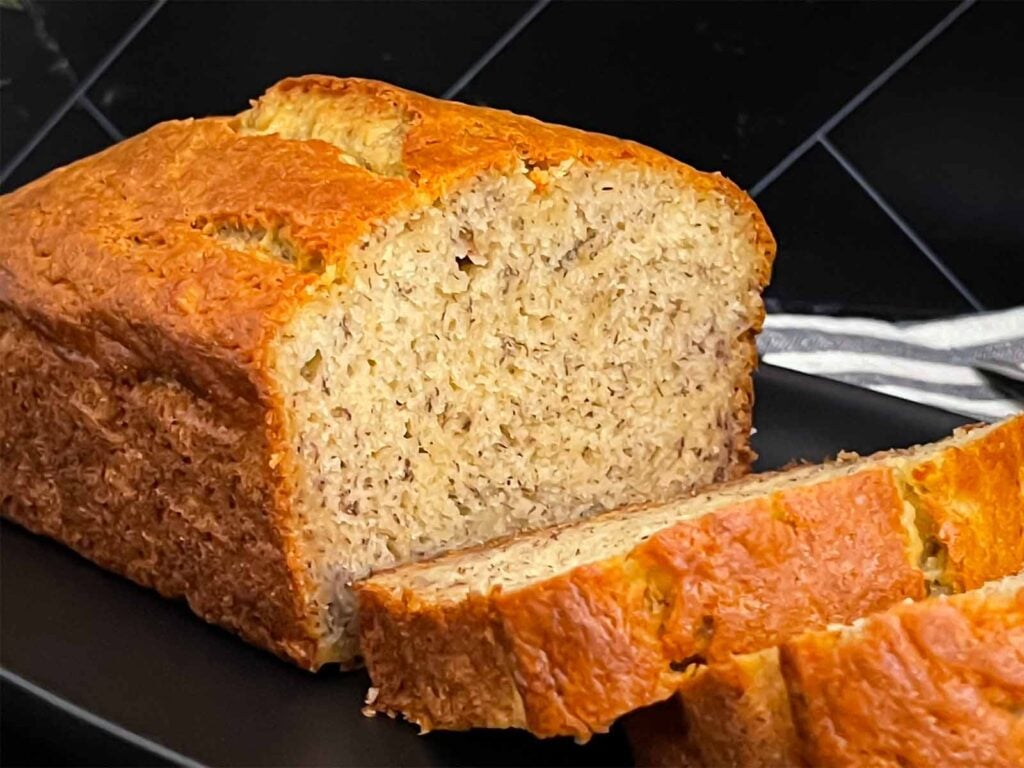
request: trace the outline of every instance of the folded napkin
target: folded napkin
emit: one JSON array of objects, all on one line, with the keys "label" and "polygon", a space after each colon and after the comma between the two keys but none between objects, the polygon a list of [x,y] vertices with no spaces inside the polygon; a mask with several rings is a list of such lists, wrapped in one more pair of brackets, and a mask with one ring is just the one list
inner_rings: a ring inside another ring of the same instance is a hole
[{"label": "folded napkin", "polygon": [[837,380],[988,421],[994,421],[1024,409],[1024,401],[1011,399],[993,388],[988,378],[972,367],[973,361],[999,361],[1024,366],[1024,306],[1003,311],[984,313],[934,321],[896,324],[871,319],[781,314],[769,314],[758,344],[763,362]]}]

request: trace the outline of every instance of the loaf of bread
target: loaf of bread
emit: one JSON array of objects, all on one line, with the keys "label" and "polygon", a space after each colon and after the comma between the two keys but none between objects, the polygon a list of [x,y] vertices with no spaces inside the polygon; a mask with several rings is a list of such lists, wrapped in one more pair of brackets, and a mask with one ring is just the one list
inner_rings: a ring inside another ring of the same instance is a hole
[{"label": "loaf of bread", "polygon": [[844,627],[802,634],[773,649],[736,657],[697,670],[671,701],[630,717],[628,727],[638,766],[729,768],[766,768],[891,766],[895,768],[1020,768],[1024,763],[1024,575],[1012,575],[960,595],[903,603]]},{"label": "loaf of bread", "polygon": [[423,728],[520,727],[541,736],[572,735],[583,741],[627,712],[667,698],[687,678],[687,667],[774,645],[805,629],[842,623],[905,598],[923,598],[930,589],[956,591],[1024,567],[1024,494],[1024,415],[998,425],[965,430],[935,445],[753,477],[686,500],[634,507],[375,575],[358,585],[362,647],[373,684],[368,701],[377,711],[400,712]]},{"label": "loaf of bread", "polygon": [[196,613],[307,667],[356,657],[351,581],[379,568],[643,500],[663,500],[748,471],[752,371],[774,242],[752,200],[718,174],[703,174],[645,147],[501,112],[439,101],[372,81],[308,77],[282,81],[238,117],[168,122],[0,198],[0,507],[3,515],[165,595],[186,598]]}]

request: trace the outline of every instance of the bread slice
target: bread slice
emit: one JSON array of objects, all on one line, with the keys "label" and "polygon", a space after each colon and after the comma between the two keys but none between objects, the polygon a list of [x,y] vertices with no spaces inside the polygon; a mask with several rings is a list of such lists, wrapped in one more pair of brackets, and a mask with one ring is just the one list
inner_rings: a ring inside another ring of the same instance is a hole
[{"label": "bread slice", "polygon": [[797,738],[793,725],[788,694],[779,667],[779,648],[775,646],[764,650],[723,658],[710,665],[695,665],[671,698],[627,715],[623,721],[636,765],[642,768],[796,768],[801,765]]},{"label": "bread slice", "polygon": [[966,430],[933,445],[755,477],[688,499],[623,509],[587,520],[379,574],[356,586],[361,608],[361,644],[374,686],[370,698],[377,711],[400,712],[424,728],[520,727],[544,737],[565,734],[584,739],[607,728],[619,715],[667,698],[686,677],[689,666],[772,646],[804,629],[845,622],[908,597],[922,598],[928,590],[955,590],[1019,569],[1024,561],[1022,473],[1024,469],[1024,415],[998,425]]},{"label": "bread slice", "polygon": [[792,768],[796,766],[900,766],[908,768],[967,768],[1024,765],[1024,574],[1017,574],[959,595],[904,603],[857,621],[854,625],[798,635],[778,648],[732,658],[696,671],[671,701],[630,717],[627,725],[638,765],[673,767],[683,765],[747,768]]},{"label": "bread slice", "polygon": [[168,122],[0,198],[0,507],[4,516],[68,544],[96,562],[189,603],[197,613],[305,666],[352,661],[357,653],[350,582],[380,568],[643,500],[662,500],[748,471],[753,347],[775,243],[751,199],[718,174],[705,174],[639,145],[492,110],[439,101],[373,81],[312,76],[282,81],[239,116]]}]

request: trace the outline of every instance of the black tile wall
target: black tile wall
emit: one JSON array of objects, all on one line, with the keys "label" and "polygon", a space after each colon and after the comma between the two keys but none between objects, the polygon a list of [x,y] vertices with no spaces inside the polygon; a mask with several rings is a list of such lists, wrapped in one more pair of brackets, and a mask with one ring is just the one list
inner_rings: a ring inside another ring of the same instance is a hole
[{"label": "black tile wall", "polygon": [[1021,46],[1024,41],[1024,5],[979,3],[833,132],[832,140],[913,227],[984,305],[998,307],[1024,303],[1024,106],[1024,64],[1021,59]]},{"label": "black tile wall", "polygon": [[[3,118],[0,122],[0,151],[4,163],[16,153],[70,93],[77,80],[87,75],[147,7],[147,3],[129,2],[93,2],[86,0],[42,3],[22,0],[20,7],[0,6],[0,77],[2,81]],[[74,159],[74,154],[61,162]]]},{"label": "black tile wall", "polygon": [[851,3],[608,3],[555,3],[547,9],[460,95],[460,99],[512,109],[539,117],[641,141],[702,169],[720,170],[743,187],[752,187],[775,163],[814,130],[952,8],[947,4]]},{"label": "black tile wall", "polygon": [[759,203],[779,243],[772,283],[766,294],[769,308],[903,318],[952,314],[971,310],[968,304],[903,233],[820,146],[807,153],[759,197]]},{"label": "black tile wall", "polygon": [[[552,2],[503,47],[457,96],[462,100],[492,105],[644,141],[703,169],[721,170],[745,187],[763,189],[758,198],[781,242],[769,308],[910,318],[968,311],[971,305],[820,144],[769,184],[758,184],[783,158],[942,20],[962,15],[831,132],[828,137],[967,288],[989,308],[1024,302],[1024,143],[1018,139],[1024,119],[1024,71],[1015,53],[1024,34],[1024,4],[990,2],[838,3],[804,0],[781,3]],[[48,170],[108,145],[117,129],[131,135],[163,119],[234,112],[280,77],[309,72],[376,77],[438,96],[450,87],[536,4],[525,2],[167,2],[95,82],[88,95],[113,124],[114,132],[79,107],[71,110],[17,168],[9,162],[81,80],[153,5],[147,0],[6,0],[0,13],[0,86],[4,190],[15,188]],[[46,36],[35,32],[34,17],[42,18]]]},{"label": "black tile wall", "polygon": [[112,143],[112,139],[93,118],[80,108],[73,108],[46,136],[32,153],[13,172],[4,182],[2,192],[14,189],[34,179],[55,168],[102,150]]},{"label": "black tile wall", "polygon": [[163,119],[238,112],[275,81],[291,75],[322,73],[383,79],[419,91],[440,95],[530,7],[524,3],[412,2],[311,2],[233,2],[199,3],[169,3],[90,91],[95,102],[127,133],[136,133]]}]

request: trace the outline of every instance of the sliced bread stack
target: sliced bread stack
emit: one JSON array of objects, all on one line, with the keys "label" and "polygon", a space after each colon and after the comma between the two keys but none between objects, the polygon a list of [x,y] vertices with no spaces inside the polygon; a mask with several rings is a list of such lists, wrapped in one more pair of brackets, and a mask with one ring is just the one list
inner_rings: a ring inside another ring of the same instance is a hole
[{"label": "sliced bread stack", "polygon": [[626,723],[638,765],[677,768],[683,766],[758,768],[893,766],[907,768],[975,768],[979,766],[1017,768],[1024,765],[1024,574],[1017,574],[959,595],[902,603],[846,626],[802,634],[775,648],[730,658],[695,671],[671,700],[629,717]]},{"label": "sliced bread stack", "polygon": [[630,508],[376,575],[356,586],[361,609],[361,646],[374,684],[368,699],[375,710],[401,713],[424,728],[523,727],[541,736],[571,735],[583,741],[628,712],[666,699],[693,676],[692,668],[775,646],[808,629],[849,622],[902,601],[971,588],[1024,567],[1024,415],[994,426],[968,429],[934,445],[752,477],[688,499]]}]

